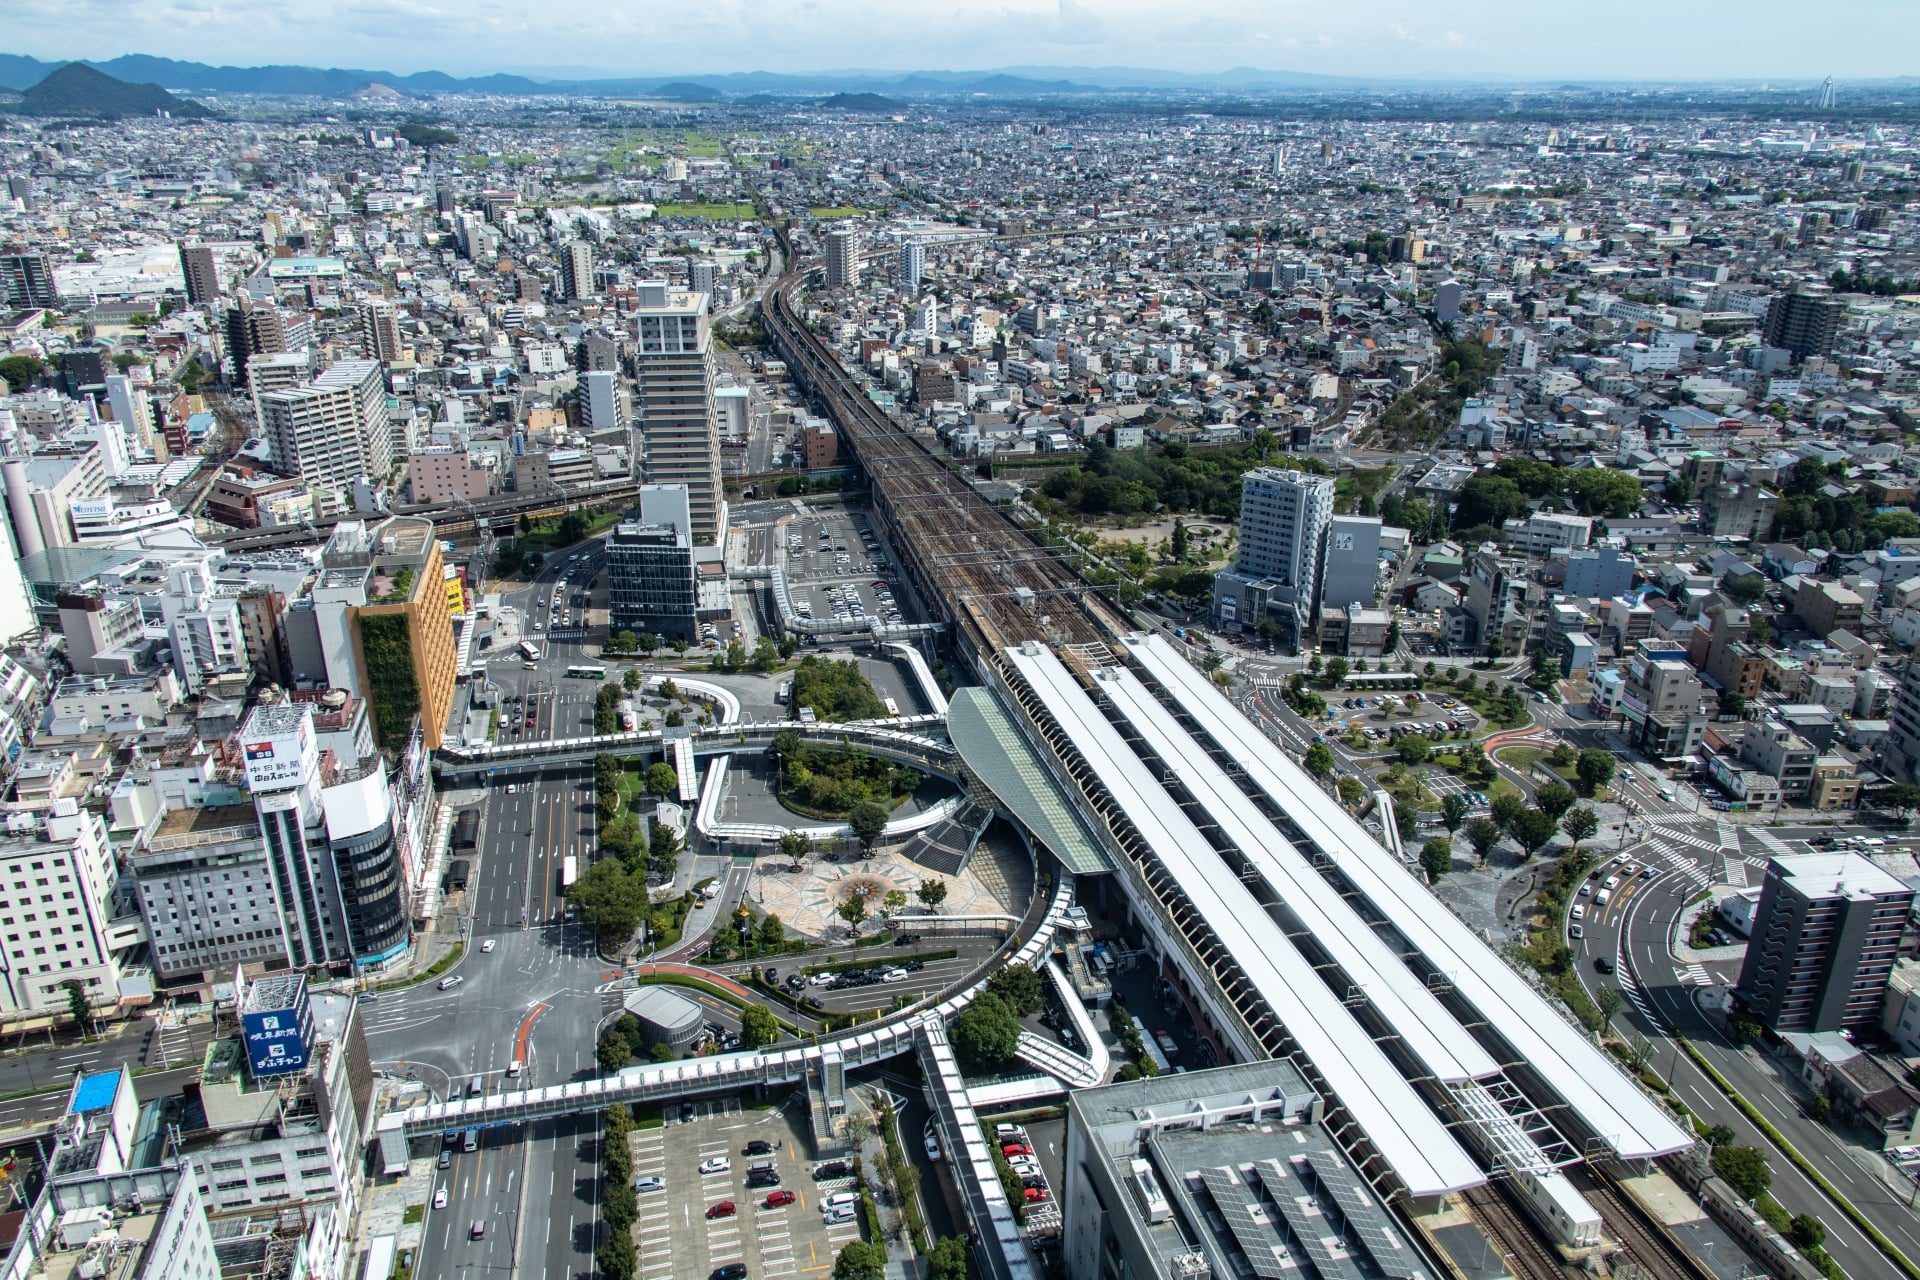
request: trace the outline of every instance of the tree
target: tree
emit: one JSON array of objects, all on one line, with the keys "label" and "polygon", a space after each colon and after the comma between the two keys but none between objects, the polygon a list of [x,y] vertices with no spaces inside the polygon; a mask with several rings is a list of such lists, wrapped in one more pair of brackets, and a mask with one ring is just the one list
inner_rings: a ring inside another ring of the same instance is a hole
[{"label": "tree", "polygon": [[1584,806],[1567,811],[1561,818],[1561,828],[1568,836],[1576,848],[1583,842],[1593,837],[1598,830],[1599,820],[1592,809]]},{"label": "tree", "polygon": [[1349,775],[1338,778],[1337,789],[1340,800],[1349,807],[1357,803],[1364,793],[1365,788],[1359,779]]},{"label": "tree", "polygon": [[885,1280],[886,1255],[880,1246],[855,1239],[848,1242],[840,1251],[835,1260],[832,1271],[832,1280]]},{"label": "tree", "polygon": [[927,910],[936,910],[947,897],[948,887],[944,880],[923,880],[915,892],[915,896]]},{"label": "tree", "polygon": [[1516,816],[1527,809],[1525,801],[1519,794],[1510,791],[1493,798],[1490,809],[1492,819],[1505,830],[1511,831],[1513,822]]},{"label": "tree", "polygon": [[1173,526],[1170,541],[1171,558],[1177,563],[1184,563],[1188,556],[1190,539],[1183,520],[1176,518]]},{"label": "tree", "polygon": [[1711,1148],[1732,1143],[1736,1138],[1735,1131],[1725,1124],[1716,1124],[1709,1127],[1701,1137]]},{"label": "tree", "polygon": [[670,826],[649,818],[647,852],[647,870],[653,878],[664,881],[673,879],[677,871],[677,858],[682,849],[680,833]]},{"label": "tree", "polygon": [[1556,829],[1554,821],[1549,815],[1539,809],[1521,809],[1508,827],[1509,832],[1522,847],[1527,857],[1531,858],[1537,850],[1552,838]]},{"label": "tree", "polygon": [[966,1241],[959,1237],[941,1237],[927,1254],[928,1264],[926,1280],[970,1280],[969,1253]]},{"label": "tree", "polygon": [[1408,764],[1418,764],[1423,762],[1430,756],[1432,744],[1425,736],[1418,734],[1403,734],[1395,745],[1401,761]]},{"label": "tree", "polygon": [[759,944],[764,951],[775,952],[785,944],[785,932],[783,923],[777,914],[767,914],[760,922],[757,933]]},{"label": "tree", "polygon": [[40,358],[30,355],[18,354],[0,358],[0,379],[5,381],[11,393],[17,394],[33,383],[44,370],[45,364]]},{"label": "tree", "polygon": [[850,897],[836,908],[836,914],[847,923],[851,932],[857,934],[859,927],[867,917],[867,908],[865,898],[857,894]]},{"label": "tree", "polygon": [[639,652],[651,655],[661,646],[661,637],[655,633],[644,631],[638,634],[636,638],[636,647]]},{"label": "tree", "polygon": [[763,636],[757,641],[752,658],[749,664],[751,670],[757,673],[764,674],[772,672],[780,660],[780,654],[773,642]]},{"label": "tree", "polygon": [[1904,820],[1908,820],[1915,809],[1920,808],[1920,785],[1897,783],[1884,788],[1874,796],[1875,802],[1892,811]]},{"label": "tree", "polygon": [[650,793],[662,796],[676,794],[678,789],[678,775],[672,766],[662,761],[649,766],[645,775],[645,786]]},{"label": "tree", "polygon": [[1600,468],[1585,468],[1565,471],[1563,487],[1582,514],[1626,517],[1639,507],[1644,497],[1643,487],[1638,479],[1626,472]]},{"label": "tree", "polygon": [[1456,528],[1469,529],[1484,525],[1498,529],[1506,520],[1526,514],[1530,507],[1527,497],[1513,481],[1501,476],[1483,473],[1472,477],[1461,488],[1453,519]]},{"label": "tree", "polygon": [[627,1066],[632,1058],[632,1047],[626,1036],[615,1029],[609,1029],[599,1037],[596,1048],[597,1063],[604,1074],[610,1074]]},{"label": "tree", "polygon": [[624,942],[645,918],[650,904],[645,878],[631,874],[620,858],[603,858],[592,865],[565,890],[565,896],[580,912],[583,920],[603,941]]},{"label": "tree", "polygon": [[879,804],[869,800],[856,805],[849,811],[848,822],[855,836],[859,838],[864,846],[869,847],[883,834],[888,818],[888,810]]},{"label": "tree", "polygon": [[774,1013],[764,1006],[756,1003],[748,1005],[741,1013],[741,1039],[746,1046],[756,1048],[776,1043],[781,1038],[781,1031]]},{"label": "tree", "polygon": [[1767,1191],[1771,1184],[1772,1176],[1765,1156],[1756,1148],[1744,1145],[1721,1145],[1714,1149],[1711,1161],[1713,1172],[1729,1184],[1744,1199],[1752,1201]]},{"label": "tree", "polygon": [[1803,1252],[1822,1247],[1828,1231],[1821,1220],[1809,1214],[1803,1213],[1794,1216],[1790,1221],[1788,1231],[1788,1239]]},{"label": "tree", "polygon": [[84,1036],[88,1027],[91,1013],[91,1008],[84,984],[79,979],[68,979],[61,984],[66,993],[71,1017]]},{"label": "tree", "polygon": [[1743,717],[1747,708],[1747,701],[1744,695],[1732,689],[1719,691],[1718,699],[1720,714],[1737,717]]},{"label": "tree", "polygon": [[891,889],[884,895],[883,902],[884,915],[892,916],[897,915],[905,908],[907,901],[907,895],[904,891],[897,889]]},{"label": "tree", "polygon": [[1024,965],[1012,964],[999,969],[987,980],[987,990],[1005,1001],[1018,1017],[1040,1012],[1045,1002],[1040,974]]},{"label": "tree", "polygon": [[998,1070],[1013,1058],[1021,1029],[1017,1016],[1004,1000],[989,992],[982,992],[953,1021],[950,1036],[952,1046],[962,1065],[972,1071],[982,1073]]},{"label": "tree", "polygon": [[622,685],[630,694],[639,691],[644,683],[644,676],[637,668],[629,667],[622,676]]},{"label": "tree", "polygon": [[1499,840],[1502,833],[1500,827],[1488,818],[1478,817],[1468,822],[1465,827],[1465,833],[1479,861],[1484,863],[1490,851]]},{"label": "tree", "polygon": [[1345,658],[1336,656],[1327,661],[1325,668],[1326,679],[1332,685],[1339,685],[1346,679],[1349,673],[1349,664]]},{"label": "tree", "polygon": [[1615,775],[1616,767],[1615,757],[1605,750],[1591,748],[1580,751],[1575,768],[1576,775],[1590,793],[1609,783]]},{"label": "tree", "polygon": [[1559,783],[1550,783],[1537,788],[1535,795],[1535,804],[1556,822],[1574,805],[1576,798],[1572,790]]},{"label": "tree", "polygon": [[1330,748],[1325,743],[1317,742],[1308,747],[1301,764],[1312,777],[1322,778],[1332,773],[1335,767],[1335,758]]},{"label": "tree", "polygon": [[1453,835],[1467,819],[1467,798],[1456,791],[1451,791],[1440,798],[1440,823],[1447,828],[1447,835]]},{"label": "tree", "polygon": [[1424,843],[1420,855],[1420,863],[1430,880],[1435,882],[1450,871],[1452,866],[1452,849],[1450,840],[1435,838]]},{"label": "tree", "polygon": [[1619,988],[1611,985],[1603,985],[1595,992],[1594,999],[1605,1024],[1609,1024],[1622,1006],[1624,997]]},{"label": "tree", "polygon": [[633,1280],[637,1263],[637,1255],[630,1231],[612,1234],[596,1248],[594,1256],[598,1275],[604,1280]]}]

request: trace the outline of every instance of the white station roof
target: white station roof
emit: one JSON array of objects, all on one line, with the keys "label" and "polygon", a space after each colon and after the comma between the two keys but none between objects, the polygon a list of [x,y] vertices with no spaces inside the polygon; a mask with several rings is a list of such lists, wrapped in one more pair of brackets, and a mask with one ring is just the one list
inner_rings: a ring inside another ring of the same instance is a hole
[{"label": "white station roof", "polygon": [[1112,798],[1324,1080],[1334,1095],[1412,1195],[1425,1197],[1483,1185],[1488,1178],[1266,912],[1052,652],[1035,644],[1007,651],[1010,660]]},{"label": "white station roof", "polygon": [[1692,1139],[1495,952],[1447,909],[1294,761],[1278,749],[1201,674],[1154,636],[1131,636],[1124,650],[1301,830],[1398,932],[1453,984],[1454,988],[1604,1142],[1625,1160],[1653,1157],[1690,1148]]},{"label": "white station roof", "polygon": [[1272,822],[1132,672],[1120,667],[1095,671],[1096,690],[1108,697],[1160,760],[1173,773],[1229,839],[1261,873],[1266,882],[1373,1005],[1427,1070],[1446,1084],[1496,1077],[1502,1071],[1489,1052],[1445,1009],[1417,975],[1321,874],[1314,870]]}]

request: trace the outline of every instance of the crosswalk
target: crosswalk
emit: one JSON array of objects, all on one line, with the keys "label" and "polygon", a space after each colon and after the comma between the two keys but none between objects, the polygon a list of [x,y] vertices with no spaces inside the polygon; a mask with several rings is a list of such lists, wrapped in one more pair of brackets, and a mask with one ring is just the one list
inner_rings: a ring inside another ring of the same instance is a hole
[{"label": "crosswalk", "polygon": [[1715,980],[1704,966],[1698,963],[1690,963],[1682,967],[1677,967],[1678,980],[1683,984],[1706,986],[1714,985]]},{"label": "crosswalk", "polygon": [[1653,836],[1648,842],[1661,861],[1671,870],[1679,873],[1700,890],[1709,888],[1713,882],[1713,875],[1702,867],[1695,856],[1669,842],[1665,836]]}]

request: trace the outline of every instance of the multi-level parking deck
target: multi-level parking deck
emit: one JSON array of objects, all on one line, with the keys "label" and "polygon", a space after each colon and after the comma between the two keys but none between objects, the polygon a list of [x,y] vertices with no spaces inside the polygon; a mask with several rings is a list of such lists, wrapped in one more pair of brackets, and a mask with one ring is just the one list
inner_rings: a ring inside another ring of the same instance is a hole
[{"label": "multi-level parking deck", "polygon": [[[1300,1064],[1329,1100],[1329,1124],[1378,1183],[1395,1184],[1417,1198],[1436,1196],[1483,1184],[1487,1177],[1343,1000],[1334,994],[1292,940],[1156,778],[1056,655],[1040,644],[1030,644],[1006,651],[1007,664],[1049,722],[1041,727],[1068,768],[1090,780],[1112,803],[1111,824],[1125,824],[1127,841],[1145,877],[1257,1036],[1277,1052],[1297,1052]],[[1460,1079],[1492,1063],[1472,1046],[1436,1034],[1422,1045],[1447,1074]]]},{"label": "multi-level parking deck", "polygon": [[1277,749],[1205,677],[1156,638],[1136,634],[1123,641],[1120,651],[1194,728],[1194,737],[1245,778],[1247,790],[1275,807],[1297,834],[1294,845],[1356,896],[1358,906],[1399,936],[1462,1024],[1473,1027],[1509,1073],[1588,1155],[1609,1154],[1625,1160],[1647,1159],[1687,1149],[1693,1140],[1647,1095],[1482,940],[1434,899],[1431,893],[1293,760]]}]

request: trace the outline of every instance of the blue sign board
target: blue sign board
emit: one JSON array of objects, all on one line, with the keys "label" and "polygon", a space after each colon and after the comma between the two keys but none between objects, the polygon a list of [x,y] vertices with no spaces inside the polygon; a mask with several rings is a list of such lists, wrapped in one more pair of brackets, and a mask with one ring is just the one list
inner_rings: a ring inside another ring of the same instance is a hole
[{"label": "blue sign board", "polygon": [[242,1014],[243,1032],[253,1075],[257,1077],[303,1070],[307,1063],[307,1046],[302,1024],[302,1010],[284,1009],[269,1011],[247,1011]]}]

